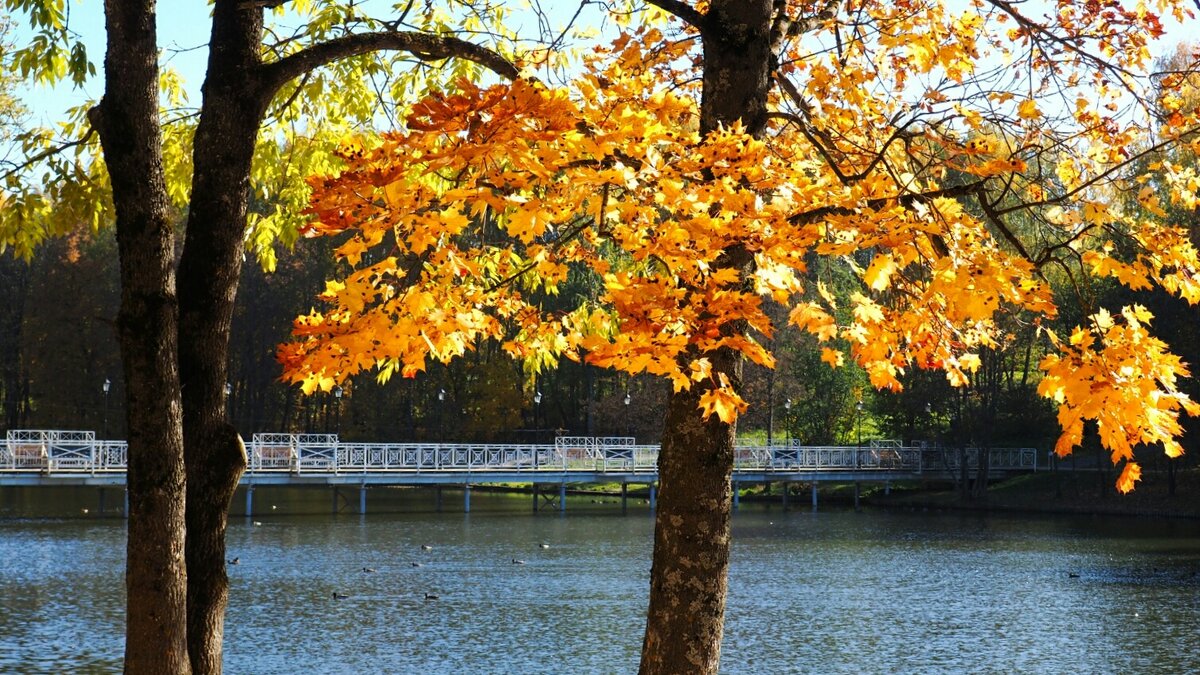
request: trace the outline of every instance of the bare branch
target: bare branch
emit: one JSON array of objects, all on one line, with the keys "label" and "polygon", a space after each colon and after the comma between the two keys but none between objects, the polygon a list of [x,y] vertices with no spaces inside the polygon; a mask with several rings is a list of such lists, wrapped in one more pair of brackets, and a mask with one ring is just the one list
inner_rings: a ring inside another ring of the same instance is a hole
[{"label": "bare branch", "polygon": [[309,47],[263,67],[263,83],[267,93],[272,94],[285,83],[308,72],[341,59],[379,51],[405,51],[427,62],[453,58],[462,58],[479,64],[507,79],[516,79],[520,73],[514,65],[496,52],[484,47],[458,38],[419,32],[386,31],[350,35],[326,41]]}]

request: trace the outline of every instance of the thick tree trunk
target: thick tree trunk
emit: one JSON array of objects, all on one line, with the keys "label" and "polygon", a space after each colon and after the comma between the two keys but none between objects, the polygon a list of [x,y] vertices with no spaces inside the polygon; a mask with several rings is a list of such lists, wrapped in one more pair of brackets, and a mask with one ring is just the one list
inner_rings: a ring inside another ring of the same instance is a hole
[{"label": "thick tree trunk", "polygon": [[[699,384],[690,391],[673,394],[669,401],[659,462],[660,489],[656,522],[649,608],[640,669],[643,674],[681,673],[714,675],[718,669],[724,617],[730,545],[731,477],[736,426],[723,424],[714,416],[706,422],[700,419],[699,398],[704,388]],[[704,67],[700,130],[703,135],[739,120],[750,134],[760,133],[765,123],[772,62],[771,39],[772,0],[714,0],[699,26],[704,44]],[[714,378],[723,373],[740,390],[742,365],[741,356],[722,350],[708,355],[713,362]],[[741,249],[726,251],[717,265],[748,270],[749,256]]]},{"label": "thick tree trunk", "polygon": [[[640,667],[642,675],[672,673],[715,674],[718,669],[726,599],[730,547],[731,481],[735,428],[712,417],[705,423],[698,414],[700,387],[670,395],[659,459],[660,488],[657,506],[649,608]],[[713,367],[740,381],[741,359],[725,352]]]},{"label": "thick tree trunk", "polygon": [[107,53],[105,58],[106,86],[102,101],[89,117],[99,133],[111,179],[116,215],[122,289],[118,326],[127,396],[129,513],[126,576],[127,591],[125,669],[127,673],[182,674],[190,671],[186,645],[186,575],[184,559],[184,474],[181,407],[176,359],[177,319],[172,228],[164,177],[158,111],[158,75],[154,1],[106,2]]},{"label": "thick tree trunk", "polygon": [[188,645],[193,671],[198,674],[221,673],[224,619],[228,596],[225,535],[230,502],[247,461],[239,435],[227,421],[225,392],[230,328],[242,258],[251,162],[265,102],[256,79],[262,26],[262,8],[232,0],[220,0],[214,5],[213,26],[202,113],[195,137],[193,188],[186,235],[179,273],[180,294],[179,359],[183,397],[185,453],[188,479],[187,503]]}]

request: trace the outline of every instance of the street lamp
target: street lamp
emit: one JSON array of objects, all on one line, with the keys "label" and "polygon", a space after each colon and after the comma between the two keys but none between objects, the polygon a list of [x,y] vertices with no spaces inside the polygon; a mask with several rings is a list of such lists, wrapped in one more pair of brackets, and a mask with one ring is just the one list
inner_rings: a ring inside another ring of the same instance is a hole
[{"label": "street lamp", "polygon": [[859,399],[856,404],[856,442],[855,467],[858,467],[859,463],[859,455],[861,451],[861,417],[863,409],[863,403],[862,399]]},{"label": "street lamp", "polygon": [[627,434],[629,437],[633,437],[633,425],[632,420],[629,414],[629,407],[632,401],[631,394],[627,391],[623,399],[623,403],[626,409],[627,429]]},{"label": "street lamp", "polygon": [[787,440],[787,444],[791,446],[791,428],[790,421],[791,423],[790,413],[792,406],[792,402],[790,398],[787,398],[784,403],[785,411],[785,427]]},{"label": "street lamp", "polygon": [[856,445],[861,448],[861,417],[864,407],[863,401],[860,398],[856,403]]},{"label": "street lamp", "polygon": [[340,435],[340,411],[341,399],[343,395],[343,388],[340,386],[336,386],[333,391],[335,399],[335,434]]},{"label": "street lamp", "polygon": [[111,388],[111,382],[107,377],[102,386],[104,397],[103,433],[105,439],[108,439],[108,419],[109,395]]},{"label": "street lamp", "polygon": [[444,388],[441,388],[438,393],[437,396],[439,403],[438,409],[439,409],[438,421],[439,431],[439,441],[444,442],[445,438],[444,417],[444,402],[446,398],[446,392]]},{"label": "street lamp", "polygon": [[536,390],[534,395],[535,411],[533,423],[534,428],[533,433],[534,442],[537,443],[540,439],[540,427],[539,423],[540,411],[540,404],[542,400],[542,394],[540,390]]}]

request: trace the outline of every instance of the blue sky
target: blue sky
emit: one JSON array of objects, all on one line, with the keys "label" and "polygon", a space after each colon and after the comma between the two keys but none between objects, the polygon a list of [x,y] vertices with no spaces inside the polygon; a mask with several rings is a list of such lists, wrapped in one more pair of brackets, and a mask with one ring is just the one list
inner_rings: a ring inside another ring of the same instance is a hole
[{"label": "blue sky", "polygon": [[[193,105],[198,105],[207,51],[206,46],[209,28],[209,4],[203,0],[159,0],[159,43],[164,51],[166,62],[183,76]],[[59,119],[66,108],[100,97],[103,87],[103,80],[97,76],[79,90],[67,84],[54,88],[38,85],[28,85],[19,94],[33,115],[35,123],[49,126]],[[102,72],[105,41],[103,3],[99,0],[67,0],[70,28],[83,39],[98,70]],[[1154,45],[1156,55],[1170,51],[1176,43],[1190,37],[1187,29],[1164,17],[1168,37]],[[543,5],[550,7],[555,20],[566,21],[579,5],[575,0],[544,0]],[[1031,0],[1022,4],[1023,12],[1039,17],[1044,10],[1037,8],[1042,0]],[[390,0],[366,0],[380,4],[379,16],[387,16]],[[18,30],[16,37],[19,42],[23,34]],[[959,0],[952,1],[965,7],[966,3]],[[595,21],[596,9],[589,20]]]},{"label": "blue sky", "polygon": [[[159,43],[167,63],[184,77],[191,104],[198,105],[205,67],[210,20],[209,3],[203,0],[160,0],[158,4],[159,14]],[[98,75],[81,88],[74,88],[68,83],[52,88],[42,85],[26,85],[19,94],[35,117],[34,121],[42,125],[50,125],[60,118],[65,109],[99,98],[103,92],[103,80]],[[99,0],[67,0],[69,28],[82,39],[99,74],[103,74],[103,62],[106,39],[104,28],[103,2]],[[562,22],[568,21],[578,6],[578,1],[546,0],[543,4],[550,7],[551,19]],[[379,17],[389,17],[392,0],[367,0],[356,5],[378,4],[380,9],[372,14]],[[20,29],[23,17],[16,15],[16,42],[29,34]],[[583,21],[595,21],[600,12],[593,7]],[[268,25],[272,24],[272,17],[268,16]]]}]

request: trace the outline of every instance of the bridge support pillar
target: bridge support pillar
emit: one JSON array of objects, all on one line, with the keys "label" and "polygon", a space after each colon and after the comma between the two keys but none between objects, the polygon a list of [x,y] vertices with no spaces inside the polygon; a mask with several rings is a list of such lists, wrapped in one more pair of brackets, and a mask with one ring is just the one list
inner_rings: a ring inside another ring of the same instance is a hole
[{"label": "bridge support pillar", "polygon": [[818,508],[818,494],[817,481],[814,480],[811,484],[811,500],[812,510],[816,512]]},{"label": "bridge support pillar", "polygon": [[735,512],[739,509],[739,483],[736,481],[732,481],[732,507]]},{"label": "bridge support pillar", "polygon": [[856,512],[860,510],[860,485],[857,481],[854,484],[854,507]]},{"label": "bridge support pillar", "polygon": [[789,508],[789,499],[790,483],[786,481],[782,482],[782,505],[784,510],[787,511]]},{"label": "bridge support pillar", "polygon": [[464,484],[464,513],[470,513],[470,508],[471,484]]},{"label": "bridge support pillar", "polygon": [[105,500],[106,492],[105,488],[101,487],[98,494],[98,503],[97,514],[102,517],[105,512]]},{"label": "bridge support pillar", "polygon": [[252,517],[253,513],[253,500],[254,486],[251,484],[247,484],[245,492],[245,517]]},{"label": "bridge support pillar", "polygon": [[341,496],[339,492],[339,488],[335,486],[332,493],[332,512],[335,516],[339,511],[339,497]]},{"label": "bridge support pillar", "polygon": [[367,488],[365,484],[360,486],[359,503],[359,514],[366,514],[367,500]]},{"label": "bridge support pillar", "polygon": [[532,490],[532,508],[533,512],[537,512],[539,508],[539,501],[540,493],[539,486],[536,482],[531,484]]},{"label": "bridge support pillar", "polygon": [[884,492],[885,496],[890,495],[890,481],[885,481],[884,484]]},{"label": "bridge support pillar", "polygon": [[623,515],[627,514],[628,483],[621,483],[621,497],[622,513]]},{"label": "bridge support pillar", "polygon": [[567,484],[564,482],[560,483],[559,490],[559,498],[558,509],[561,513],[565,513],[566,509],[566,498]]},{"label": "bridge support pillar", "polygon": [[435,508],[436,512],[441,513],[443,508],[442,499],[442,486],[435,486]]},{"label": "bridge support pillar", "polygon": [[656,503],[657,491],[655,482],[649,485],[649,506],[652,513],[656,508]]}]

